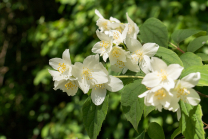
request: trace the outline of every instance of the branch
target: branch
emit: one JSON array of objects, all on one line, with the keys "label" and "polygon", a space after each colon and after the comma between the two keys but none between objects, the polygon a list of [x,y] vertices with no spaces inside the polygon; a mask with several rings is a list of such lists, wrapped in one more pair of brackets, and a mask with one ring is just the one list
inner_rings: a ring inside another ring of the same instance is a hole
[{"label": "branch", "polygon": [[199,95],[204,97],[207,98],[208,98],[208,95],[206,95],[202,93],[201,93],[198,91],[196,91]]},{"label": "branch", "polygon": [[113,77],[122,78],[145,78],[142,76],[131,76],[127,75],[125,76],[115,76]]}]

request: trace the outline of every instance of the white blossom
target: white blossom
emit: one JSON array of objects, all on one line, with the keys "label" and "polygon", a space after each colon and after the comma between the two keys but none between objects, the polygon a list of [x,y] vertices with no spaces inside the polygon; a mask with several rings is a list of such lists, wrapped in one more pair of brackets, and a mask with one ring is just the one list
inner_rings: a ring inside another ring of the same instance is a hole
[{"label": "white blossom", "polygon": [[130,37],[134,37],[132,38],[137,39],[137,35],[139,32],[139,28],[131,19],[128,15],[128,13],[126,13],[127,18],[128,22],[128,29],[127,36]]},{"label": "white blossom", "polygon": [[98,55],[94,55],[88,56],[88,57],[84,59],[83,64],[79,62],[76,62],[74,65],[73,75],[76,77],[78,77],[78,82],[79,86],[84,93],[88,93],[89,89],[95,84],[102,84],[108,82],[108,75],[103,71],[104,67],[103,66],[99,61],[99,55],[97,54]]},{"label": "white blossom", "polygon": [[72,73],[72,67],[69,51],[69,49],[67,49],[63,52],[62,56],[62,60],[61,58],[53,58],[49,60],[49,65],[53,67],[56,71],[52,70],[49,70],[49,72],[52,76],[54,81],[56,80],[58,81],[63,79],[67,80],[68,79],[75,79],[75,77],[73,77],[71,71]]},{"label": "white blossom", "polygon": [[112,46],[113,38],[108,36],[109,35],[103,34],[105,33],[100,32],[97,30],[96,32],[98,37],[101,41],[97,43],[93,46],[92,51],[93,53],[97,53],[101,55],[102,57],[103,55],[103,59],[106,63],[106,61],[109,56],[110,51],[112,50]]},{"label": "white blossom", "polygon": [[140,42],[136,39],[128,37],[126,39],[126,44],[128,48],[132,53],[131,56],[134,61],[138,64],[139,62],[139,65],[142,71],[147,74],[148,73],[151,71],[150,58],[150,57],[154,56],[159,48],[159,46],[155,43],[146,43],[142,46]]},{"label": "white blossom", "polygon": [[168,67],[167,65],[164,61],[158,58],[154,57],[152,57],[151,62],[152,72],[145,75],[144,79],[142,80],[142,84],[144,84],[146,86],[151,88],[160,85],[164,86],[169,89],[174,88],[175,84],[175,82],[174,82],[180,75],[183,69],[179,64],[170,64]]},{"label": "white blossom", "polygon": [[161,112],[162,110],[162,108],[168,109],[170,105],[171,100],[173,96],[166,87],[162,86],[157,86],[153,88],[148,90],[142,94],[137,97],[141,98],[145,97],[144,100],[145,105],[148,106],[155,106],[156,109]]},{"label": "white blossom", "polygon": [[[200,103],[200,98],[197,92],[193,89],[192,89],[196,84],[197,86],[197,84],[200,79],[200,73],[198,72],[194,73],[191,73],[188,75],[184,77],[180,80],[177,80],[176,84],[174,88],[170,90],[173,95],[174,93],[175,98],[174,101],[177,102],[180,100],[185,101],[183,102],[188,103],[194,106],[198,105],[199,101]],[[177,108],[176,103],[172,103],[176,105],[173,105],[172,104],[173,109],[176,108]]]},{"label": "white blossom", "polygon": [[64,92],[65,92],[69,95],[67,96],[73,96],[77,93],[78,87],[78,85],[77,80],[69,80],[61,79],[63,80],[55,81],[54,86],[54,90],[60,89],[61,90]]}]

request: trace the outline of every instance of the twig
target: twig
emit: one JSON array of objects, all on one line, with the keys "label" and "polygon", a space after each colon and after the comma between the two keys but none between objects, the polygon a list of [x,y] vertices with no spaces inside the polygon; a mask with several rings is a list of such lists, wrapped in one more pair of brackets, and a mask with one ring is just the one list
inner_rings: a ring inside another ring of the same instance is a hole
[{"label": "twig", "polygon": [[208,95],[206,95],[197,91],[196,91],[199,95],[204,97],[207,98],[208,98]]},{"label": "twig", "polygon": [[127,75],[125,76],[115,76],[113,77],[122,78],[145,78],[142,76],[131,76]]}]

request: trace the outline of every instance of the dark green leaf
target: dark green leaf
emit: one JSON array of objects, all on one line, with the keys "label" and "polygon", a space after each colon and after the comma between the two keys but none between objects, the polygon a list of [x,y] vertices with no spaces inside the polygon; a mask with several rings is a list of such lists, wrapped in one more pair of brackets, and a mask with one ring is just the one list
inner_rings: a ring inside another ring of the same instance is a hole
[{"label": "dark green leaf", "polygon": [[207,41],[208,40],[208,36],[202,36],[200,37],[199,37],[195,39],[191,42],[189,44],[187,48],[187,51],[194,52],[198,49],[202,47]]},{"label": "dark green leaf", "polygon": [[181,131],[180,128],[177,128],[173,133],[171,136],[171,139],[173,139],[178,135],[182,132]]},{"label": "dark green leaf", "polygon": [[155,56],[159,57],[160,58],[169,65],[170,64],[178,64],[182,66],[183,66],[183,64],[181,60],[176,53],[171,50],[168,49],[163,47],[159,47],[159,48]]},{"label": "dark green leaf", "polygon": [[202,61],[208,61],[208,55],[203,53],[197,53],[198,56],[201,57]]},{"label": "dark green leaf", "polygon": [[185,101],[180,101],[180,107],[182,112],[188,116],[189,116],[189,113],[192,108],[193,110],[193,108],[190,104],[183,102]]},{"label": "dark green leaf", "polygon": [[187,68],[191,66],[197,65],[202,66],[203,65],[202,60],[200,57],[191,52],[187,52],[183,54],[180,56],[181,61],[182,60],[184,67],[185,68]]},{"label": "dark green leaf", "polygon": [[143,131],[140,135],[133,139],[145,139],[145,131]]},{"label": "dark green leaf", "polygon": [[158,44],[159,46],[168,47],[168,34],[167,27],[159,20],[155,18],[149,18],[149,19],[144,22],[144,23],[140,28],[140,34],[141,34],[140,36],[143,42],[146,43],[150,42]]},{"label": "dark green leaf", "polygon": [[144,102],[143,98],[138,98],[138,95],[142,94],[145,90],[146,92],[146,88],[145,86],[141,84],[141,79],[137,79],[139,80],[135,80],[134,82],[127,85],[126,85],[122,91],[121,96],[121,103],[123,111],[128,121],[130,121],[133,126],[137,132],[137,129],[139,122],[141,119],[143,111],[144,106]]},{"label": "dark green leaf", "polygon": [[183,71],[180,78],[182,78],[191,73],[198,72],[200,72],[201,76],[201,78],[198,83],[197,86],[208,86],[208,65],[204,65],[202,66],[193,66],[189,67]]},{"label": "dark green leaf", "polygon": [[162,127],[157,123],[155,122],[151,122],[153,123],[150,123],[147,131],[150,138],[153,139],[165,139],[165,137]]},{"label": "dark green leaf", "polygon": [[104,101],[101,105],[97,106],[93,103],[90,96],[86,99],[86,100],[84,104],[82,109],[83,119],[84,125],[86,130],[88,134],[91,139],[96,139],[101,129],[102,125],[103,122],[106,116],[108,108],[108,97],[107,95]]},{"label": "dark green leaf", "polygon": [[191,108],[192,107],[192,108],[189,112],[189,116],[187,116],[183,111],[181,114],[181,124],[182,134],[186,137],[184,138],[191,139],[205,139],[204,134],[205,134],[204,132],[202,120],[202,114],[201,107],[200,105],[194,106],[192,106],[190,104],[186,104],[186,105],[190,105],[189,107]]},{"label": "dark green leaf", "polygon": [[144,105],[144,117],[146,117],[149,113],[155,109],[155,107],[153,106],[148,106]]},{"label": "dark green leaf", "polygon": [[176,42],[178,44],[182,41],[191,36],[198,33],[202,32],[206,34],[206,32],[200,30],[192,29],[180,29],[182,30],[178,30],[174,31],[171,37],[175,43]]}]

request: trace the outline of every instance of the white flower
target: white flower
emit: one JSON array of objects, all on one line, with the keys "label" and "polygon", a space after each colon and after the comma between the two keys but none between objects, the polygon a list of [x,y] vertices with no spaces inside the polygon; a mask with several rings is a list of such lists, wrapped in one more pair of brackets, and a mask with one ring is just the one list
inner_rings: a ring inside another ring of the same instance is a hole
[{"label": "white flower", "polygon": [[153,43],[147,43],[142,46],[140,42],[137,40],[133,38],[127,37],[126,40],[126,44],[128,48],[132,53],[131,58],[132,56],[132,59],[138,64],[139,62],[139,65],[142,71],[147,74],[148,73],[151,71],[150,58],[150,57],[154,56],[159,48],[159,46],[157,44]]},{"label": "white flower", "polygon": [[62,60],[61,58],[53,58],[49,60],[49,65],[50,65],[56,70],[58,71],[50,70],[49,69],[49,73],[53,76],[53,80],[57,80],[58,81],[63,79],[67,80],[68,79],[74,79],[74,78],[71,73],[72,71],[72,67],[70,58],[69,49],[67,49],[63,52],[62,56]]},{"label": "white flower", "polygon": [[124,62],[126,62],[126,56],[127,52],[120,47],[118,46],[114,46],[109,54],[109,56],[110,64],[113,65],[117,62],[117,60]]},{"label": "white flower", "polygon": [[127,52],[126,57],[126,62],[121,61],[117,59],[116,63],[112,65],[111,66],[111,70],[117,72],[121,72],[121,70],[124,75],[128,69],[135,72],[139,72],[140,70],[140,69],[137,63],[134,61],[133,60],[130,55],[129,52]]},{"label": "white flower", "polygon": [[121,32],[120,31],[122,30],[113,30],[109,31],[109,36],[112,36],[113,38],[113,43],[117,44],[118,45],[122,43],[124,43],[124,41],[126,38],[127,33],[128,29],[128,26],[125,26],[124,30]]},{"label": "white flower", "polygon": [[141,98],[145,97],[144,100],[145,105],[150,106],[155,106],[156,109],[158,109],[158,111],[162,111],[162,108],[168,109],[170,105],[170,101],[171,101],[173,95],[167,90],[170,90],[162,86],[157,86],[153,88],[149,90],[148,90],[142,94],[137,97]]},{"label": "white flower", "polygon": [[60,89],[61,90],[64,92],[65,92],[69,95],[67,96],[74,96],[77,92],[78,88],[78,84],[76,80],[67,80],[63,79],[59,81],[55,81],[54,86],[54,90]]},{"label": "white flower", "polygon": [[105,98],[106,94],[107,91],[105,90],[108,90],[112,92],[116,92],[122,89],[123,88],[123,84],[121,80],[117,78],[110,75],[109,77],[109,81],[107,83],[101,84],[96,84],[92,87],[91,98],[94,104],[97,105],[101,105],[103,102]]},{"label": "white flower", "polygon": [[97,53],[101,55],[102,57],[103,55],[103,59],[106,63],[106,61],[109,56],[109,54],[112,49],[112,44],[113,38],[108,36],[105,34],[101,32],[100,32],[97,30],[96,32],[98,37],[101,41],[97,43],[93,46],[92,51],[93,53]]},{"label": "white flower", "polygon": [[87,93],[91,87],[95,84],[102,84],[108,82],[108,75],[103,71],[104,67],[103,66],[99,61],[99,55],[97,54],[98,55],[94,55],[88,56],[88,57],[84,59],[83,64],[79,62],[76,62],[73,67],[75,67],[74,68],[73,72],[72,72],[75,77],[78,77],[78,82],[79,86],[84,93]]},{"label": "white flower", "polygon": [[127,18],[128,22],[128,31],[127,36],[132,37],[135,39],[137,39],[137,34],[139,33],[139,29],[137,25],[132,21],[128,15],[128,13],[126,13]]},{"label": "white flower", "polygon": [[199,101],[200,103],[200,98],[197,92],[193,89],[192,89],[196,84],[197,86],[197,84],[200,79],[200,73],[198,72],[194,73],[192,73],[184,77],[180,80],[178,80],[175,86],[175,88],[170,90],[174,95],[176,100],[178,101],[181,100],[194,106],[198,105]]},{"label": "white flower", "polygon": [[110,28],[109,29],[108,25],[110,22],[110,21],[104,18],[96,8],[95,12],[99,17],[99,19],[98,19],[96,24],[99,28],[101,31],[101,32],[108,31]]},{"label": "white flower", "polygon": [[169,89],[174,88],[175,84],[174,80],[176,80],[180,75],[183,69],[179,64],[170,64],[168,67],[167,64],[165,62],[158,58],[154,57],[152,57],[151,61],[152,73],[147,73],[142,81],[142,85],[143,84],[146,86],[151,88],[154,87],[158,86],[159,84],[164,86]]}]

